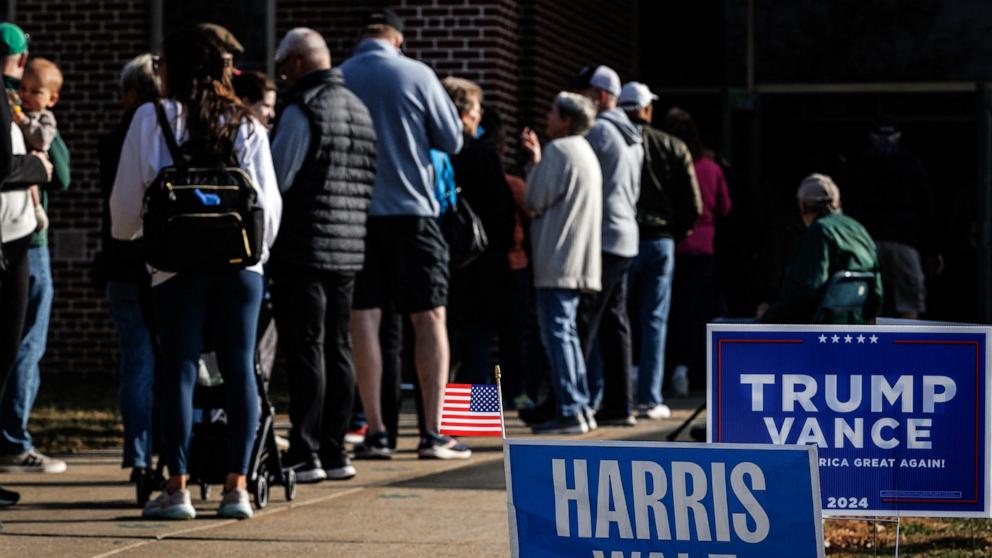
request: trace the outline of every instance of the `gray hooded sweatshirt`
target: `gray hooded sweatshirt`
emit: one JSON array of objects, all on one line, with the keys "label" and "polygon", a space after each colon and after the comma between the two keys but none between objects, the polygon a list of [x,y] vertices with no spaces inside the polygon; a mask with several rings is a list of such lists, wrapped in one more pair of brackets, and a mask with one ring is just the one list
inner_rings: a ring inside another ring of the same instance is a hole
[{"label": "gray hooded sweatshirt", "polygon": [[640,192],[640,183],[644,154],[642,132],[621,109],[616,108],[599,114],[592,128],[587,132],[586,137],[599,159],[603,176],[603,200],[602,251],[624,257],[635,257],[638,252],[638,225],[636,219],[636,207]]}]

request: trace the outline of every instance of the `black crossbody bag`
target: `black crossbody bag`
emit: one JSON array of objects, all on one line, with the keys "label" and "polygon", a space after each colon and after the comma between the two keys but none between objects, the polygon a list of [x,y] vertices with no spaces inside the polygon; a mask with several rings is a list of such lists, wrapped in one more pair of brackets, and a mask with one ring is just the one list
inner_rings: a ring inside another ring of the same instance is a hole
[{"label": "black crossbody bag", "polygon": [[233,156],[233,140],[225,157],[213,164],[205,164],[186,149],[190,142],[179,146],[160,103],[155,103],[157,118],[173,162],[171,166],[163,168],[144,194],[143,239],[145,259],[155,269],[171,272],[200,271],[220,271],[246,268],[258,263],[262,255],[264,232],[264,214],[250,176],[238,166]]}]

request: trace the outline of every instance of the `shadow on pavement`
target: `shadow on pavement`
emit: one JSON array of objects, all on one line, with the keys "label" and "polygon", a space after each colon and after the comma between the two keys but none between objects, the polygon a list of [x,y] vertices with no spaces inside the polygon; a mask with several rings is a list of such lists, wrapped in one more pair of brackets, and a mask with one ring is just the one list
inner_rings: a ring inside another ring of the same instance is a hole
[{"label": "shadow on pavement", "polygon": [[451,470],[387,485],[393,488],[405,488],[459,490],[505,490],[505,479],[502,460],[494,460],[466,466]]}]

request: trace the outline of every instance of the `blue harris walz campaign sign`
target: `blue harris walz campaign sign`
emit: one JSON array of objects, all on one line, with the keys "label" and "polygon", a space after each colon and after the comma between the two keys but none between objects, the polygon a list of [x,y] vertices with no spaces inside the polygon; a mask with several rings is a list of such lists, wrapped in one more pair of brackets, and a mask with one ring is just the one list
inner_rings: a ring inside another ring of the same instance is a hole
[{"label": "blue harris walz campaign sign", "polygon": [[977,327],[902,326],[804,326],[710,325],[709,332],[708,440],[717,442],[815,445],[818,449],[823,515],[880,515],[989,517],[989,328]]},{"label": "blue harris walz campaign sign", "polygon": [[512,557],[517,558],[548,557],[595,558],[823,558],[822,533],[815,449],[764,445],[716,445],[677,443],[527,440],[505,440],[504,451]]}]

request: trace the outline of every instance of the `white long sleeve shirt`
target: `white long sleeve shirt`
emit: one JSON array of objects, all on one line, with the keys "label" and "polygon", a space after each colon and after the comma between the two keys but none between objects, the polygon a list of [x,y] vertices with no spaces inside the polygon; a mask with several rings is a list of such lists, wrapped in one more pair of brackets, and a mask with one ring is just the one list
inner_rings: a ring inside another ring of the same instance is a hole
[{"label": "white long sleeve shirt", "polygon": [[[19,239],[34,233],[37,227],[37,221],[31,196],[27,188],[0,193],[0,237],[4,243]],[[15,123],[11,125],[11,136],[12,154],[17,155],[26,155],[26,146],[21,130]]]},{"label": "white long sleeve shirt", "polygon": [[[158,124],[155,108],[152,103],[145,103],[136,111],[123,145],[121,156],[110,199],[111,233],[114,239],[133,240],[142,237],[142,214],[144,193],[163,167],[170,166],[173,162]],[[269,249],[274,242],[279,228],[282,209],[282,202],[273,166],[268,138],[265,128],[256,119],[252,118],[241,125],[234,146],[234,153],[239,164],[251,178],[264,212],[265,220],[264,250],[259,263],[246,269],[261,274],[264,261],[268,259]],[[162,100],[167,118],[179,143],[185,142],[187,131],[184,107],[173,99]],[[176,274],[151,269],[153,286],[164,282]]]}]

